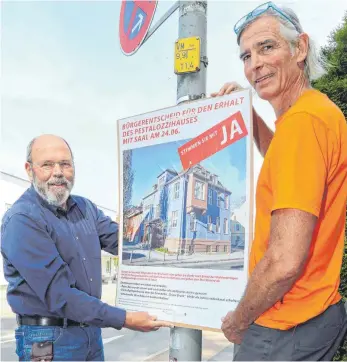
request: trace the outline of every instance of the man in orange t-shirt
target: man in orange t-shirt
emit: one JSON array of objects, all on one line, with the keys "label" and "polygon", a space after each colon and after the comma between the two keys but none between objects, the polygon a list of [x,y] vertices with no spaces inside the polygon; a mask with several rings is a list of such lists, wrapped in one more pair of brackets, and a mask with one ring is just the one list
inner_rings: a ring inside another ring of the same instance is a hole
[{"label": "man in orange t-shirt", "polygon": [[[343,113],[328,97],[310,87],[310,80],[317,77],[320,69],[316,65],[310,39],[303,31],[298,18],[292,10],[279,8],[274,3],[265,3],[239,21],[235,27],[246,77],[259,96],[271,104],[277,116],[274,135],[267,127],[261,118],[253,111],[254,136],[257,146],[265,158],[257,183],[255,234],[250,254],[249,279],[244,295],[235,311],[229,313],[223,320],[222,329],[229,341],[242,345],[233,360],[331,360],[346,334],[347,326],[346,312],[338,291],[343,253],[347,194],[347,125]],[[227,83],[214,96],[227,94],[241,87],[235,83]]]}]

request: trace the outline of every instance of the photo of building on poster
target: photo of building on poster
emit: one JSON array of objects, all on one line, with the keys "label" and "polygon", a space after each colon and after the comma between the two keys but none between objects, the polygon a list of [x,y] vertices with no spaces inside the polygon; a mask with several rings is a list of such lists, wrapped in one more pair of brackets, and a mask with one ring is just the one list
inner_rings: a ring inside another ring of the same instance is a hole
[{"label": "photo of building on poster", "polygon": [[178,268],[226,270],[243,270],[244,260],[246,213],[242,210],[246,205],[247,190],[246,175],[246,167],[247,141],[245,137],[187,169],[183,169],[178,150],[183,145],[190,141],[189,139],[137,148],[123,151],[123,227],[122,264],[132,266],[152,266]]}]

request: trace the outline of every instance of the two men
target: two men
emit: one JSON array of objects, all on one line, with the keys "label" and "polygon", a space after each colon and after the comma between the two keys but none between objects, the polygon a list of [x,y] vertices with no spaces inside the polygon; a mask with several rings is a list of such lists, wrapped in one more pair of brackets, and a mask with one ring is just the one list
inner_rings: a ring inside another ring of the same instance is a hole
[{"label": "two men", "polygon": [[[235,311],[229,313],[223,320],[222,329],[228,340],[241,345],[235,360],[331,360],[345,336],[347,328],[346,313],[338,291],[343,252],[347,193],[347,125],[343,113],[328,97],[311,87],[310,81],[320,76],[322,70],[317,59],[309,36],[304,32],[293,10],[280,8],[270,2],[260,6],[242,18],[234,27],[240,49],[240,58],[243,63],[245,76],[260,98],[269,102],[277,115],[274,135],[257,113],[253,110],[255,142],[264,159],[256,190],[256,210],[255,235],[250,254],[249,281],[243,297]],[[228,83],[211,96],[227,94],[241,88],[237,83]]]},{"label": "two men", "polygon": [[104,359],[101,331],[101,327],[111,327],[116,329],[127,328],[140,331],[151,331],[170,324],[158,321],[155,317],[143,312],[129,312],[101,302],[101,249],[116,255],[118,250],[118,225],[105,215],[89,199],[70,195],[75,179],[75,170],[73,156],[69,145],[61,138],[51,135],[44,135],[34,139],[28,147],[25,167],[32,185],[14,204],[3,218],[1,234],[1,250],[4,261],[4,271],[8,284],[7,298],[13,312],[17,314],[18,327],[16,331],[17,354],[20,360],[95,360],[100,361]]},{"label": "two men", "polygon": [[[277,116],[274,135],[254,110],[254,133],[256,142],[265,159],[258,181],[256,196],[257,202],[255,236],[250,257],[250,278],[244,296],[235,311],[225,317],[222,326],[224,334],[230,341],[242,344],[235,360],[310,360],[331,359],[346,333],[346,315],[338,290],[342,257],[347,193],[347,130],[344,115],[326,96],[311,88],[310,81],[321,73],[308,35],[304,33],[297,16],[291,11],[268,2],[245,16],[235,27],[246,77],[259,96],[271,104]],[[54,354],[54,358],[59,360],[76,359],[103,360],[100,327],[129,328],[144,330],[152,330],[164,325],[145,313],[132,314],[100,302],[100,249],[115,252],[117,247],[117,226],[102,214],[90,201],[83,198],[69,196],[74,180],[73,158],[68,146],[63,140],[48,135],[37,139],[30,145],[26,167],[33,184],[32,188],[21,197],[5,216],[2,229],[2,251],[5,262],[5,274],[9,283],[8,300],[12,308],[19,316],[20,326],[16,332],[18,356],[23,360]],[[213,96],[222,95],[238,89],[240,85],[229,83]]]}]

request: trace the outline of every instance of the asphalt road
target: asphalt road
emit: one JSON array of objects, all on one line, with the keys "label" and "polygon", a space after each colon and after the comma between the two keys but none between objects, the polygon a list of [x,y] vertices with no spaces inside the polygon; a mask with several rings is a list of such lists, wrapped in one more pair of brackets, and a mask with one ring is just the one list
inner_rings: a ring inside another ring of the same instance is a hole
[{"label": "asphalt road", "polygon": [[[103,336],[105,355],[105,361],[143,361],[149,358],[151,359],[165,351],[169,345],[169,330],[163,329],[155,332],[147,333],[143,333],[132,331],[126,329],[119,331],[109,328],[105,328],[103,331]],[[15,352],[15,345],[14,332],[16,325],[14,318],[1,318],[1,337],[0,341],[1,347],[1,361],[19,361]]]}]

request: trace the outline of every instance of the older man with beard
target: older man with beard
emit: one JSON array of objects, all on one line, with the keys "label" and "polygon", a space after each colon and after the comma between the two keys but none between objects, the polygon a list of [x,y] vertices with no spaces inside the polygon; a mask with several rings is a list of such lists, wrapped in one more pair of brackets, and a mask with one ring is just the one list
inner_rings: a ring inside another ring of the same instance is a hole
[{"label": "older man with beard", "polygon": [[[240,58],[243,63],[245,76],[260,98],[270,103],[276,115],[275,132],[271,131],[257,113],[253,112],[254,138],[260,152],[265,157],[257,183],[255,233],[250,255],[249,280],[243,296],[236,309],[225,316],[222,323],[222,329],[228,340],[241,345],[234,360],[331,360],[345,336],[347,327],[346,313],[338,290],[343,252],[347,193],[347,129],[345,117],[339,108],[325,95],[311,87],[310,81],[322,75],[322,69],[316,56],[311,39],[303,30],[298,18],[291,9],[278,7],[271,1],[258,7],[240,19],[234,28],[240,48]],[[236,82],[226,84],[212,96],[224,95],[241,88]]]},{"label": "older man with beard", "polygon": [[116,255],[118,248],[118,225],[105,215],[87,198],[69,195],[74,185],[75,171],[72,152],[66,141],[54,135],[43,135],[32,140],[28,147],[25,167],[32,185],[13,205],[4,216],[2,224],[1,249],[4,260],[4,273],[8,283],[7,299],[13,311],[17,315],[18,327],[15,334],[17,346],[16,350],[19,360],[100,361],[104,360],[103,345],[101,335],[101,327],[112,327],[119,330],[123,327],[144,332],[156,330],[160,327],[169,325],[144,312],[130,312],[101,302],[101,249]]}]

